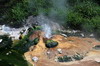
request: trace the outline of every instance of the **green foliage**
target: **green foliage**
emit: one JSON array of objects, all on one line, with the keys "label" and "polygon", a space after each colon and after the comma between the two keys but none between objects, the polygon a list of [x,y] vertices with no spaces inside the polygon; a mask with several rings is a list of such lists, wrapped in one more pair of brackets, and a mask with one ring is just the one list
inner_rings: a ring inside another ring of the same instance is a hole
[{"label": "green foliage", "polygon": [[26,35],[23,39],[19,40],[19,42],[15,44],[15,47],[14,45],[13,49],[18,51],[23,54],[23,53],[28,51],[30,49],[28,48],[34,45],[38,45],[37,44],[39,40],[38,38],[33,39],[35,40],[30,41],[29,39],[29,35]]},{"label": "green foliage", "polygon": [[[27,61],[24,60],[23,56],[16,51],[14,50],[5,50],[1,52],[0,53],[0,57],[1,61],[0,62],[0,66],[6,66],[4,65],[10,66],[28,66]],[[10,54],[8,54],[7,56],[7,52],[8,53]],[[12,52],[10,53],[9,52]],[[4,63],[3,64],[3,62],[4,62]],[[8,64],[9,65],[7,65],[7,64]]]},{"label": "green foliage", "polygon": [[62,57],[58,57],[58,60],[59,62],[63,62],[63,58]]},{"label": "green foliage", "polygon": [[34,31],[41,30],[43,28],[40,26],[34,26],[36,25],[33,26],[29,28],[28,29],[28,33],[29,31],[28,35],[30,35],[34,33]]},{"label": "green foliage", "polygon": [[12,18],[16,20],[20,20],[25,19],[25,16],[27,16],[27,12],[25,12],[25,8],[21,8],[24,6],[22,6],[23,4],[22,3],[18,3],[15,8],[14,6],[12,9]]},{"label": "green foliage", "polygon": [[72,61],[71,57],[69,57],[65,55],[66,56],[60,57],[58,57],[58,61],[61,62],[68,62]]},{"label": "green foliage", "polygon": [[38,41],[39,43],[39,38],[35,38],[33,41],[35,46],[36,44],[37,46]]},{"label": "green foliage", "polygon": [[46,43],[46,47],[49,48],[53,48],[57,46],[58,44],[58,42],[51,40],[47,40]]},{"label": "green foliage", "polygon": [[83,59],[83,56],[79,54],[75,55],[72,57],[76,60],[80,60]]},{"label": "green foliage", "polygon": [[1,35],[0,38],[2,41],[0,43],[0,51],[8,49],[10,49],[13,43],[12,44],[12,39],[7,36],[9,35]]},{"label": "green foliage", "polygon": [[35,30],[41,30],[43,28],[40,26],[36,26]]},{"label": "green foliage", "polygon": [[83,20],[82,15],[76,12],[71,11],[66,15],[68,15],[67,18],[67,23],[71,28],[76,29],[80,29],[81,25],[83,22]]},{"label": "green foliage", "polygon": [[65,55],[64,57],[63,55],[63,61],[66,62],[72,61],[71,57],[69,57]]},{"label": "green foliage", "polygon": [[85,18],[91,18],[99,14],[98,9],[100,12],[99,6],[96,4],[92,2],[88,1],[82,3],[80,3],[76,5],[75,4],[74,11],[80,13],[78,14],[83,14],[81,15]]},{"label": "green foliage", "polygon": [[100,12],[99,14],[100,10],[100,6],[98,4],[94,3],[90,0],[89,1],[85,1],[77,3],[71,8],[72,9],[67,12],[67,17],[66,21],[68,22],[66,22],[69,27],[73,29],[77,29],[82,30],[86,32],[93,32],[97,34],[98,34],[99,37],[100,29]]},{"label": "green foliage", "polygon": [[67,62],[74,61],[71,59],[79,60],[83,59],[83,56],[79,54],[78,54],[76,55],[75,55],[71,57],[70,57],[66,55],[62,56],[63,57],[58,57],[58,61],[61,62]]},{"label": "green foliage", "polygon": [[13,47],[14,49],[19,51],[19,52],[23,53],[27,51],[28,51],[29,44],[30,45],[32,44],[30,43],[29,42],[28,36],[25,36],[23,39],[19,40],[19,42]]},{"label": "green foliage", "polygon": [[[29,8],[30,11],[34,13],[32,14],[37,14],[35,15],[42,13],[44,13],[46,16],[50,10],[51,5],[51,1],[47,0],[27,0]],[[47,5],[48,5],[48,6],[47,7]]]},{"label": "green foliage", "polygon": [[13,49],[12,46],[13,43],[11,38],[9,37],[7,36],[9,35],[1,35],[0,38],[1,39],[3,40],[0,42],[0,66],[24,66],[22,65],[27,66],[28,66],[27,61],[25,61],[21,53],[20,55],[18,51]]}]

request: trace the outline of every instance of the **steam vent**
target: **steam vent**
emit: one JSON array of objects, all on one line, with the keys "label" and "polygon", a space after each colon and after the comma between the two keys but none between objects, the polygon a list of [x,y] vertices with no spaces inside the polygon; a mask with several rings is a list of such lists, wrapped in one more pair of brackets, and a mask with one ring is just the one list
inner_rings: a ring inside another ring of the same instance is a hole
[{"label": "steam vent", "polygon": [[100,66],[100,0],[0,0],[0,66]]},{"label": "steam vent", "polygon": [[[30,40],[34,40],[35,38],[39,38],[39,42],[37,43],[38,44],[30,47],[28,52],[24,53],[24,55],[27,61],[31,63],[32,65],[41,66],[56,66],[54,65],[61,66],[82,66],[84,65],[89,66],[93,65],[91,66],[99,66],[100,64],[99,65],[100,59],[100,51],[92,48],[98,45],[100,45],[100,42],[94,39],[90,38],[86,38],[72,37],[65,37],[61,35],[54,35],[50,38],[48,38],[44,37],[44,35],[45,33],[41,31],[37,31],[35,32],[30,36]],[[48,48],[46,45],[48,42]],[[37,60],[34,58],[35,56],[37,59]],[[52,44],[54,45],[53,47]],[[54,42],[54,44],[52,43]],[[51,41],[51,44],[50,43]]]}]

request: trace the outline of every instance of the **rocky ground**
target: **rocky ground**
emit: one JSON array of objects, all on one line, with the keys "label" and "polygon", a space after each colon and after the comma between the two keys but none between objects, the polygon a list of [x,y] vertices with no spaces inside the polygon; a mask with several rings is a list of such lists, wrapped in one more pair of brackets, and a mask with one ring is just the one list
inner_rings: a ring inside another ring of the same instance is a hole
[{"label": "rocky ground", "polygon": [[[39,66],[100,66],[100,50],[93,49],[93,47],[97,46],[95,45],[100,45],[100,41],[95,40],[97,39],[91,38],[87,38],[73,37],[75,36],[71,37],[66,37],[59,35],[54,35],[51,39],[58,42],[59,43],[57,47],[49,49],[45,47],[44,39],[43,34],[43,33],[39,31],[40,32],[37,32],[30,36],[30,38],[31,40],[37,37],[39,37],[40,38],[39,43],[35,46],[30,47],[29,51],[30,50],[31,51],[26,52],[24,55],[27,61],[34,65]],[[76,61],[74,60],[70,62],[56,62],[56,58],[55,60],[56,57],[61,57],[65,55],[70,56],[76,55],[77,53],[83,56],[83,59],[81,60]],[[34,57],[38,57],[39,61],[38,59],[38,62],[33,62],[32,59]],[[60,55],[57,50],[57,49],[61,49],[62,51],[62,52]],[[49,55],[48,53],[49,51]]]}]

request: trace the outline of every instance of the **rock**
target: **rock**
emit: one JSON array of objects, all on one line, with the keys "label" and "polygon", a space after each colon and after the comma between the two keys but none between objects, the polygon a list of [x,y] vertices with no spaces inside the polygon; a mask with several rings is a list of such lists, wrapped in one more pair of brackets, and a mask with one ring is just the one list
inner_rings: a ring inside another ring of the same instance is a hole
[{"label": "rock", "polygon": [[2,41],[2,39],[0,39],[0,44]]},{"label": "rock", "polygon": [[55,62],[58,62],[58,57],[55,57]]},{"label": "rock", "polygon": [[85,36],[82,32],[81,35],[82,37],[86,37]]},{"label": "rock", "polygon": [[67,37],[67,35],[65,34],[61,34],[62,36]]},{"label": "rock", "polygon": [[68,33],[72,33],[72,31],[70,30],[65,31]]},{"label": "rock", "polygon": [[61,54],[62,54],[62,49],[57,49],[58,53]]},{"label": "rock", "polygon": [[38,57],[35,56],[31,59],[35,62],[38,62],[39,58],[38,60]]},{"label": "rock", "polygon": [[77,33],[79,31],[75,30],[72,30],[73,33]]},{"label": "rock", "polygon": [[90,37],[94,37],[94,34],[90,34]]},{"label": "rock", "polygon": [[9,53],[6,53],[6,55],[9,55]]},{"label": "rock", "polygon": [[99,63],[100,63],[100,59],[98,58],[96,58],[95,61]]},{"label": "rock", "polygon": [[48,55],[51,53],[48,51],[47,54]]}]

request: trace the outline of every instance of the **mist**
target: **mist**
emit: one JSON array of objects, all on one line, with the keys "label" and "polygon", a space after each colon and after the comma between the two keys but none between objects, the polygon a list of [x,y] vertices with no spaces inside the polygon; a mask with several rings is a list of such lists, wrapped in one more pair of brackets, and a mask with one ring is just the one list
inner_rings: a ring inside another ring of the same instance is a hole
[{"label": "mist", "polygon": [[37,17],[34,19],[33,17],[33,21],[31,20],[33,22],[37,22],[41,27],[42,25],[42,31],[45,32],[45,37],[50,38],[52,35],[52,33],[55,29],[55,31],[60,30],[62,29],[62,25],[64,22],[66,18],[67,6],[67,1],[65,0],[50,0],[49,2],[53,3],[52,4],[50,8],[48,7],[49,8],[49,12],[47,14],[49,15],[45,15],[45,12],[43,10],[44,8],[40,6],[36,6],[35,4],[36,0],[34,1],[30,0],[29,5],[29,7],[33,8],[31,7],[35,5],[38,9],[38,13],[39,13]]}]

